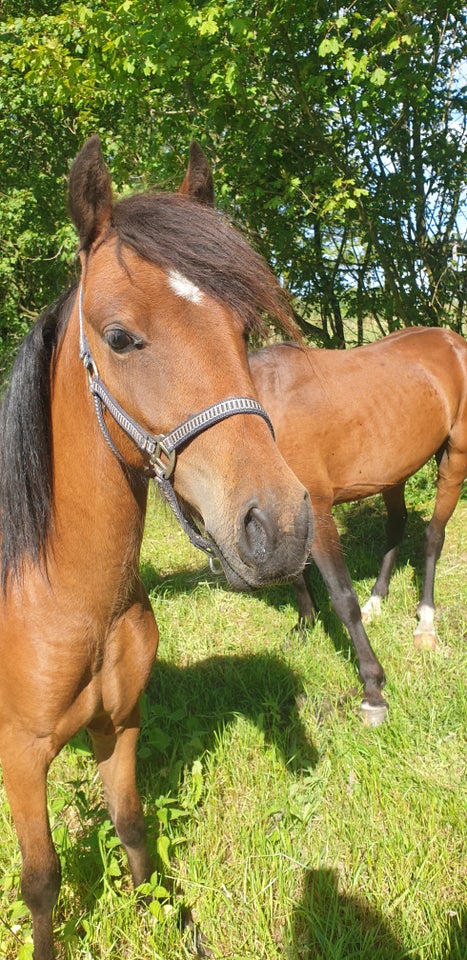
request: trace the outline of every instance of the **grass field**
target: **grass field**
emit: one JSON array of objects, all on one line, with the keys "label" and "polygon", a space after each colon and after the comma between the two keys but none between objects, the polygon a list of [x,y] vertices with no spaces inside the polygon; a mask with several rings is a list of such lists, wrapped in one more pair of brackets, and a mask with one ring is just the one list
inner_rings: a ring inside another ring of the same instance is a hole
[{"label": "grass field", "polygon": [[[359,715],[360,690],[347,635],[333,613],[317,573],[313,580],[322,613],[306,644],[285,640],[295,621],[293,591],[286,585],[253,595],[236,594],[215,578],[155,497],[151,498],[141,565],[161,633],[159,654],[143,704],[143,724],[139,748],[139,777],[151,845],[178,889],[173,906],[167,902],[162,875],[154,875],[152,907],[139,908],[130,887],[125,860],[102,805],[95,767],[83,734],[57,757],[50,774],[50,808],[54,839],[63,863],[63,886],[55,917],[62,959],[178,960],[186,955],[178,920],[180,903],[191,906],[213,957],[234,960],[464,960],[467,955],[466,756],[467,500],[461,502],[450,524],[437,578],[439,649],[433,653],[416,651],[411,640],[421,573],[423,526],[433,498],[432,472],[428,469],[410,485],[408,530],[382,616],[368,628],[371,641],[386,670],[390,717],[380,729],[365,729]],[[19,897],[20,856],[4,793],[0,787],[0,959],[32,958],[30,918]],[[377,501],[342,508],[338,514],[344,547],[359,598],[366,599],[376,573],[385,522]]]}]

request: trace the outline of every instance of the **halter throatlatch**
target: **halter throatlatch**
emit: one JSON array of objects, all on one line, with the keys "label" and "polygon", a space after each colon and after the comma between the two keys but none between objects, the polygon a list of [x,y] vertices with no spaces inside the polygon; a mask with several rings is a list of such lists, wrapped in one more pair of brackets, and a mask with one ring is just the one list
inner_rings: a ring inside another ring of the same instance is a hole
[{"label": "halter throatlatch", "polygon": [[121,406],[107,389],[100,377],[84,331],[82,304],[83,290],[80,284],[79,295],[80,357],[86,370],[100,428],[107,443],[121,463],[126,464],[108,431],[104,416],[104,407],[124,432],[135,444],[142,453],[148,456],[150,474],[160,489],[173,512],[194,546],[206,553],[213,559],[218,556],[214,544],[200,533],[192,520],[184,515],[170,481],[175,465],[177,450],[207,428],[231,416],[238,414],[257,414],[265,420],[274,436],[272,424],[264,408],[256,399],[245,397],[229,398],[211,406],[185,421],[168,434],[152,435],[137,423]]}]

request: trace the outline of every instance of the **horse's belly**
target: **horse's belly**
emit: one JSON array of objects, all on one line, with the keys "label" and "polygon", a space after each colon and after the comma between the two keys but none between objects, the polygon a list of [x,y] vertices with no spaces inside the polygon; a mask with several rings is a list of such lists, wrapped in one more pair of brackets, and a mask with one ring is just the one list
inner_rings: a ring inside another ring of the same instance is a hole
[{"label": "horse's belly", "polygon": [[334,470],[330,473],[333,489],[333,504],[342,503],[353,500],[358,500],[381,493],[388,489],[398,486],[416,473],[430,458],[444,441],[443,435],[434,444],[418,444],[415,450],[392,449],[388,448],[366,459],[363,452],[351,462],[346,464],[346,468],[341,471]]}]

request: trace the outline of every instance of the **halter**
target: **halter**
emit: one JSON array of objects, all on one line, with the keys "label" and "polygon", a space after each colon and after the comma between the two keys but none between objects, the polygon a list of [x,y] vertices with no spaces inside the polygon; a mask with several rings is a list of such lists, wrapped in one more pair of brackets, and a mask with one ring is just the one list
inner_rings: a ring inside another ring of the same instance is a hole
[{"label": "halter", "polygon": [[256,399],[245,397],[230,398],[206,408],[196,415],[186,420],[168,434],[151,435],[129,415],[107,389],[100,377],[84,329],[82,302],[83,298],[83,288],[81,282],[78,295],[80,338],[80,358],[88,375],[89,388],[93,399],[100,428],[107,443],[119,461],[126,467],[124,459],[111,437],[104,419],[104,407],[124,432],[149,459],[149,473],[161,491],[177,519],[193,544],[211,557],[211,564],[217,553],[212,543],[201,535],[191,519],[187,519],[182,511],[170,480],[175,466],[177,450],[210,426],[236,414],[257,414],[265,420],[274,436],[272,424],[265,410]]}]

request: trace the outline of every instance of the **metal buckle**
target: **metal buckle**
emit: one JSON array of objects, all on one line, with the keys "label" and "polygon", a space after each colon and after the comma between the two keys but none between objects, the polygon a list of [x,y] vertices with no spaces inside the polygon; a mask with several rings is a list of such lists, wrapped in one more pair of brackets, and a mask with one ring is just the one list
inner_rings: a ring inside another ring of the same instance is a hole
[{"label": "metal buckle", "polygon": [[[150,456],[150,462],[158,479],[163,480],[169,478],[174,470],[176,457],[176,450],[174,449],[169,452],[165,449],[162,437],[154,437],[155,445],[154,451]],[[162,459],[161,455],[167,458],[166,462]]]},{"label": "metal buckle", "polygon": [[209,559],[209,565],[212,575],[219,576],[224,573],[223,569],[222,564],[220,560],[217,556],[211,555]]}]

